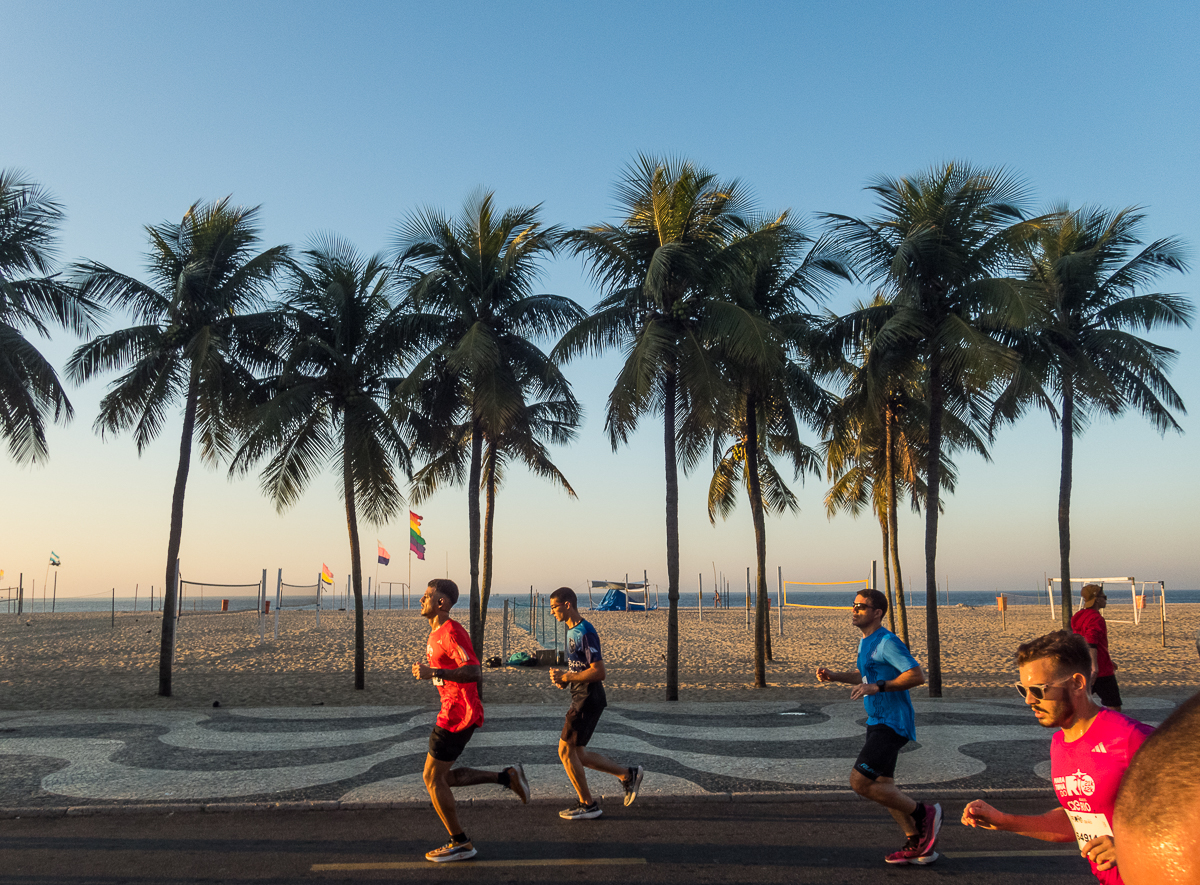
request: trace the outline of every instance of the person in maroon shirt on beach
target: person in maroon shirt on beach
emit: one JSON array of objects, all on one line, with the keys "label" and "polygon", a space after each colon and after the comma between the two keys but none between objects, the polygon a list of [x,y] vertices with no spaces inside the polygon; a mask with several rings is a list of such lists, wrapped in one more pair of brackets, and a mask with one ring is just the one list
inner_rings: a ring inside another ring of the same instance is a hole
[{"label": "person in maroon shirt on beach", "polygon": [[1115,674],[1116,666],[1109,656],[1108,645],[1107,624],[1100,612],[1106,605],[1107,598],[1101,584],[1085,584],[1081,592],[1081,608],[1071,617],[1071,629],[1088,643],[1092,660],[1092,690],[1100,699],[1104,706],[1119,712],[1122,702]]}]

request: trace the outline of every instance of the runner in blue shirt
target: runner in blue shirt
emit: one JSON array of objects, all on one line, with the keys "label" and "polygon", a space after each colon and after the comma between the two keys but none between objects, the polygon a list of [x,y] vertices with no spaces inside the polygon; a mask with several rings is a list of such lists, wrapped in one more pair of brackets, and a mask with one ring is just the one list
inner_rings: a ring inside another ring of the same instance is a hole
[{"label": "runner in blue shirt", "polygon": [[637,795],[644,774],[642,766],[626,767],[586,748],[607,702],[602,682],[606,675],[598,635],[594,627],[582,618],[578,610],[576,593],[568,587],[560,587],[551,594],[551,611],[555,618],[567,625],[567,655],[568,670],[550,669],[551,682],[561,689],[570,688],[572,698],[559,743],[559,757],[578,796],[578,804],[560,812],[560,817],[570,820],[592,819],[601,815],[602,811],[598,803],[592,799],[587,782],[585,769],[609,772],[620,779],[624,790],[624,805],[629,806]]},{"label": "runner in blue shirt", "polygon": [[867,714],[867,738],[851,772],[850,784],[856,793],[886,807],[908,836],[904,847],[885,856],[885,861],[894,864],[930,864],[939,857],[934,848],[942,821],[941,804],[926,805],[912,799],[895,786],[894,774],[900,748],[916,737],[914,712],[908,690],[926,682],[921,667],[901,640],[881,625],[888,606],[887,598],[879,590],[863,590],[856,595],[852,609],[851,624],[861,632],[855,671],[834,672],[820,666],[816,672],[818,681],[852,683],[851,700],[863,699]]}]

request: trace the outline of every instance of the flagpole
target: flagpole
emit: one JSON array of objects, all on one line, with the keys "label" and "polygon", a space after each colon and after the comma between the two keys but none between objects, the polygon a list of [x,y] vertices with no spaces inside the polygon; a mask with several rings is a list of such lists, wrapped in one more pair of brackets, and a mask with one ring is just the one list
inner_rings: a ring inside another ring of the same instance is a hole
[{"label": "flagpole", "polygon": [[406,611],[409,606],[408,602],[409,594],[411,594],[411,570],[412,556],[411,541],[408,553],[408,583],[406,587],[405,605]]}]

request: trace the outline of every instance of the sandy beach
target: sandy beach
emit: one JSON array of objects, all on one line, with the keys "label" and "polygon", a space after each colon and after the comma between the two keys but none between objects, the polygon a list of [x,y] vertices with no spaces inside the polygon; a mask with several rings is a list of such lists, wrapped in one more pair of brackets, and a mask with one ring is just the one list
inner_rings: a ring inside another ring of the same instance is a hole
[{"label": "sandy beach", "polygon": [[[0,615],[0,710],[174,708],[211,707],[214,701],[233,707],[332,705],[434,705],[435,689],[412,679],[409,667],[424,654],[428,625],[415,611],[369,612],[366,621],[367,689],[353,691],[353,613],[324,611],[317,629],[314,612],[282,611],[278,639],[270,637],[275,615],[268,619],[266,641],[259,641],[259,618],[254,612],[186,614],[181,620],[171,699],[156,695],[161,616],[150,613],[117,613],[114,626],[106,613]],[[851,669],[858,634],[848,624],[848,611],[788,608],[782,637],[772,617],[774,661],[768,663],[769,689],[752,689],[752,634],[745,628],[745,610],[705,611],[702,622],[695,609],[680,611],[680,699],[695,701],[800,700],[838,699],[849,690],[844,686],[817,685],[812,674],[817,665]],[[1047,607],[1019,606],[1008,611],[1004,630],[996,608],[953,606],[940,609],[944,696],[948,698],[993,697],[1013,694],[1012,652],[1019,643],[1055,628]],[[1165,649],[1157,611],[1147,612],[1141,626],[1118,621],[1129,616],[1129,606],[1108,612],[1110,645],[1122,691],[1128,696],[1185,697],[1200,687],[1200,669],[1195,638],[1200,622],[1200,604],[1169,604]],[[663,698],[667,613],[662,610],[646,613],[585,612],[602,637],[608,673],[606,685],[611,702],[656,701]],[[566,705],[566,696],[550,684],[545,668],[485,669],[486,702]],[[910,640],[916,658],[926,662],[925,612],[910,611]],[[490,613],[485,656],[500,655],[500,615]],[[526,630],[510,626],[509,652],[538,648]]]}]

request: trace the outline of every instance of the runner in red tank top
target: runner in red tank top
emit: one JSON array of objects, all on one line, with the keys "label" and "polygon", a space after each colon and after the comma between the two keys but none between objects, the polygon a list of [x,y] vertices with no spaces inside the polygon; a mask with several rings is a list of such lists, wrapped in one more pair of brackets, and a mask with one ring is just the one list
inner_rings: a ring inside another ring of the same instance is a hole
[{"label": "runner in red tank top", "polygon": [[968,826],[1015,832],[1047,842],[1076,842],[1098,880],[1105,885],[1122,885],[1112,831],[1114,806],[1121,781],[1138,749],[1154,729],[1120,713],[1097,706],[1091,695],[1092,658],[1084,638],[1066,631],[1056,631],[1018,647],[1017,660],[1020,676],[1017,686],[1041,726],[1059,729],[1051,743],[1051,776],[1060,807],[1041,815],[1006,815],[980,799],[970,802],[963,811],[962,823]]},{"label": "runner in red tank top", "polygon": [[420,613],[429,621],[431,632],[427,648],[427,663],[413,663],[413,676],[419,680],[431,679],[437,687],[441,700],[441,706],[430,740],[423,776],[431,801],[451,837],[447,844],[426,853],[426,859],[435,862],[458,861],[473,857],[477,852],[459,824],[452,788],[479,784],[494,783],[508,787],[526,804],[529,798],[529,786],[520,762],[497,773],[452,766],[462,753],[475,730],[484,722],[483,710],[478,691],[481,669],[467,632],[448,615],[458,598],[458,586],[449,579],[433,579],[420,601]]}]

